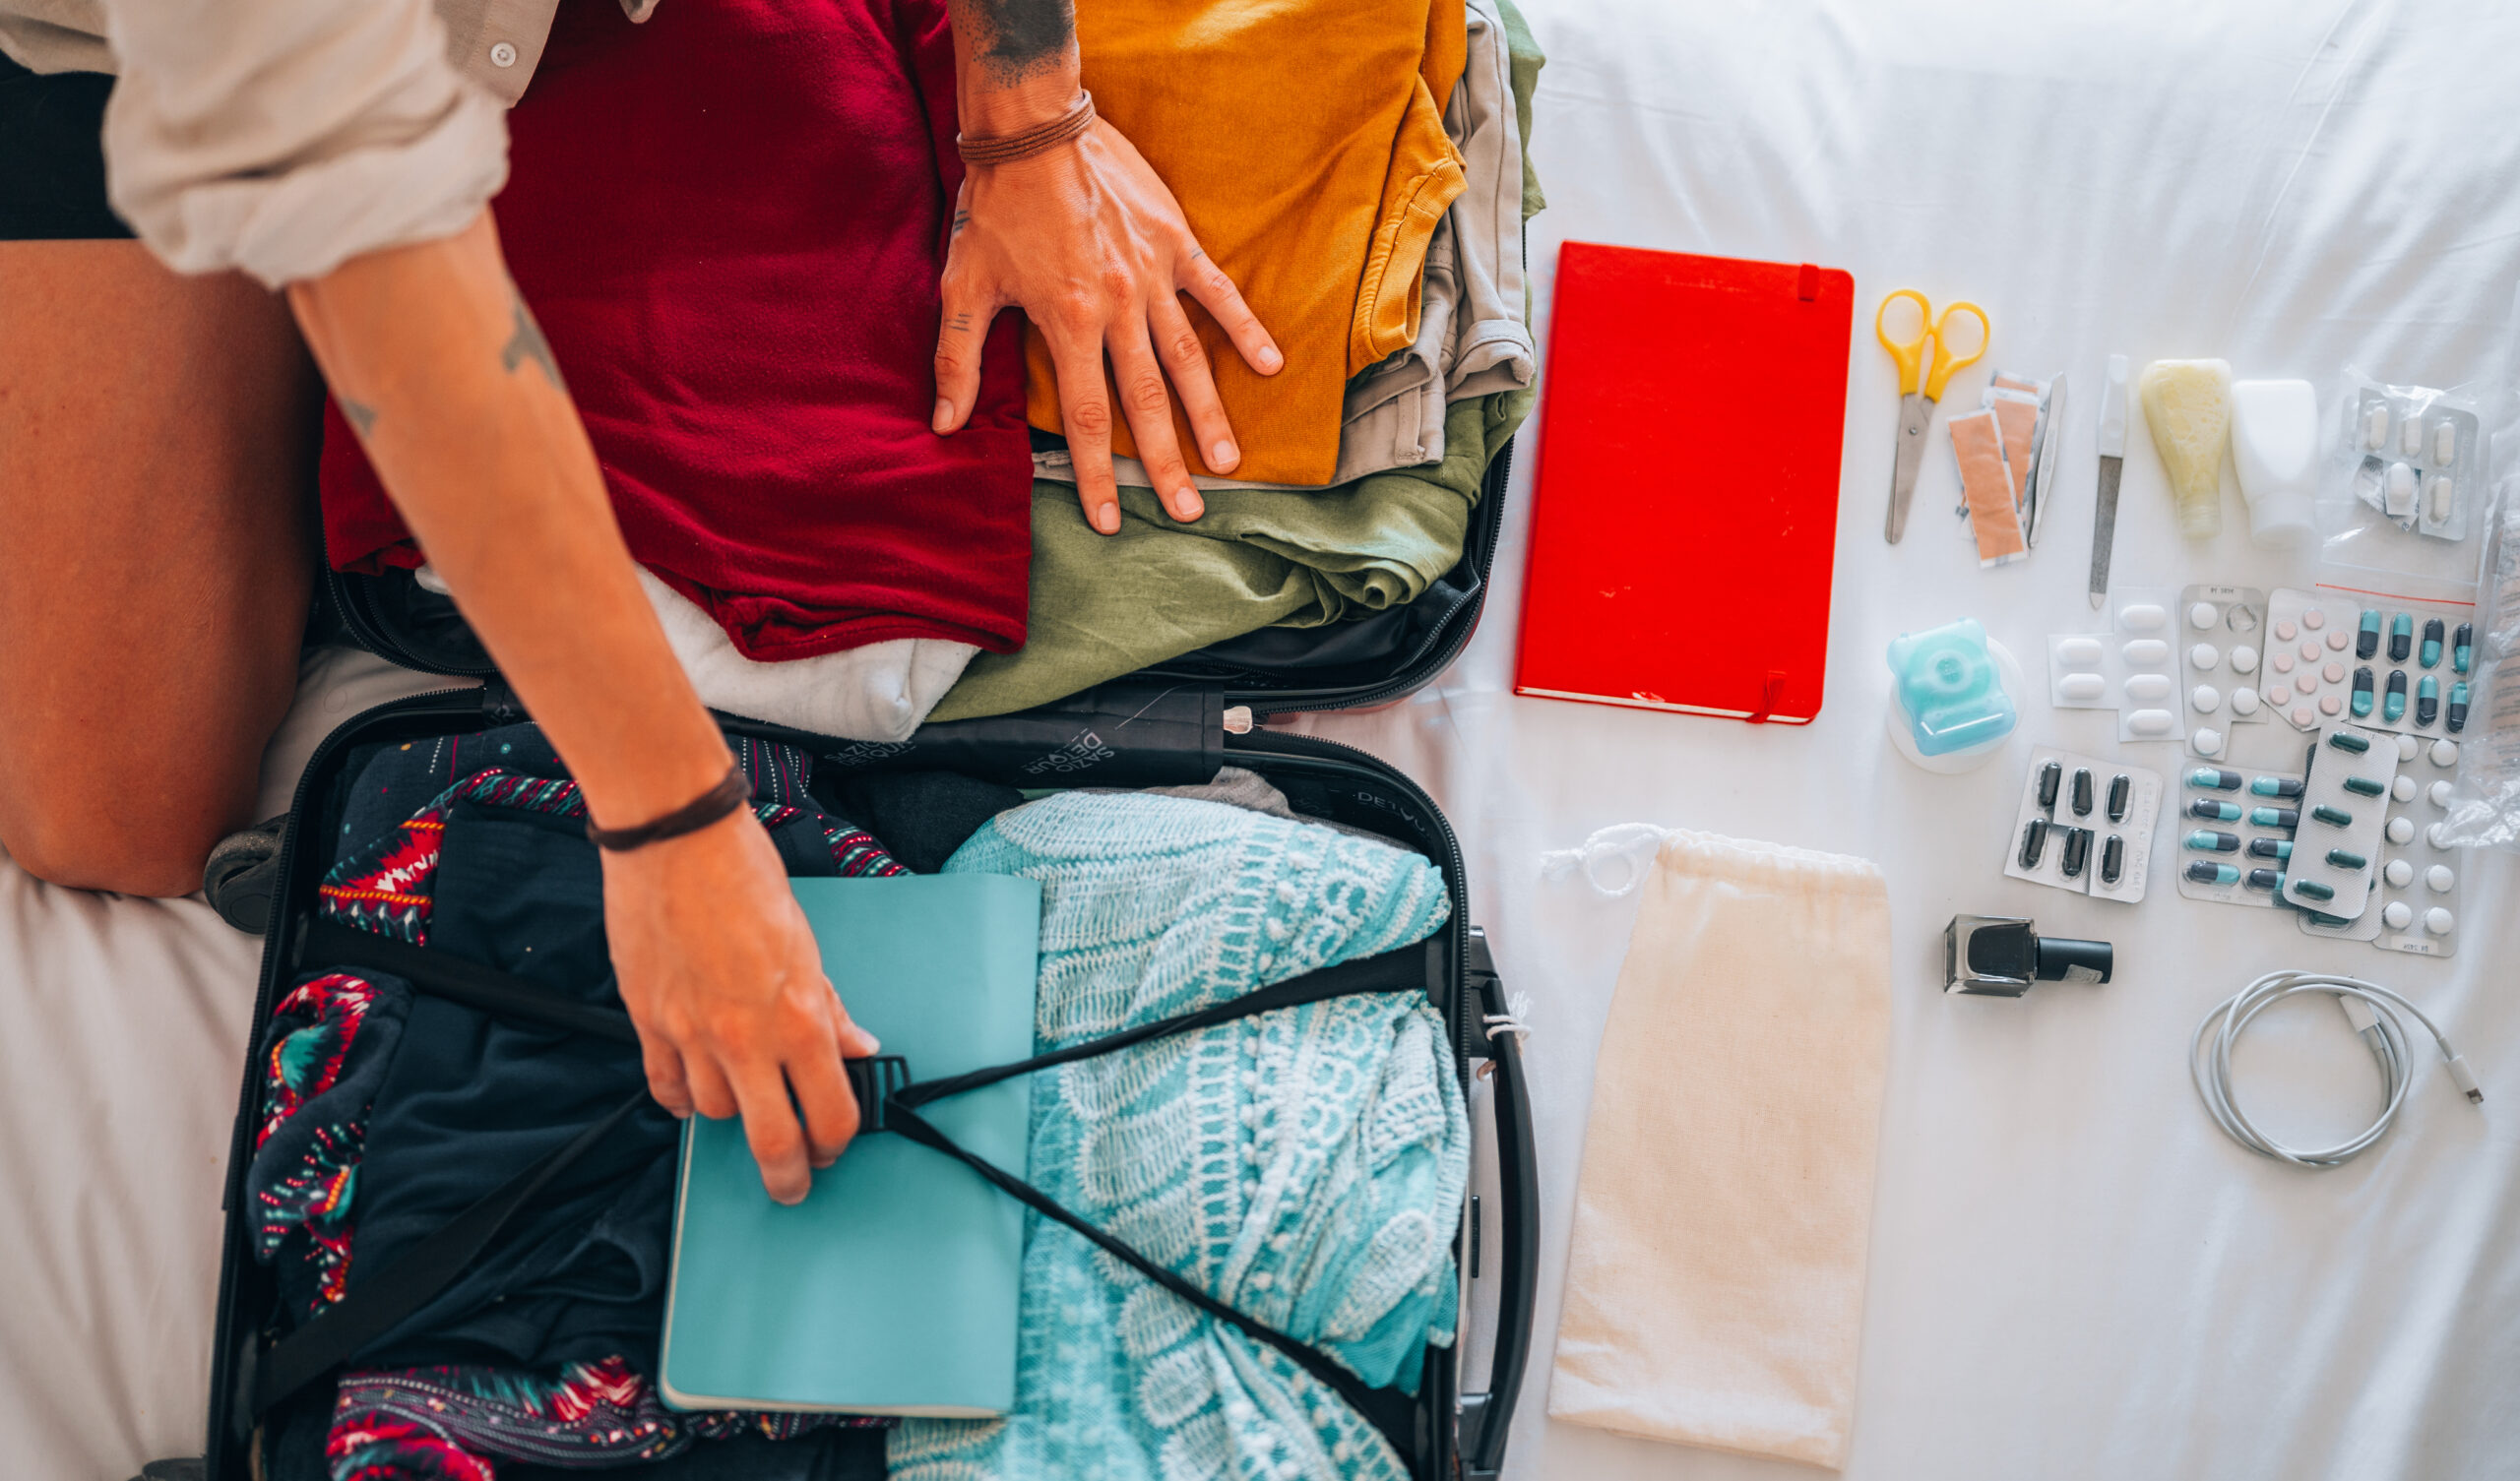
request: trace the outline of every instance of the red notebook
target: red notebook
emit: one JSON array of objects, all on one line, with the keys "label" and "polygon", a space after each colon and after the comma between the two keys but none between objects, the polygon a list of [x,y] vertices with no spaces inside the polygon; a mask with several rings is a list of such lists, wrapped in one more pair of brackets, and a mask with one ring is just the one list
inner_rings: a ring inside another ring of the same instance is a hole
[{"label": "red notebook", "polygon": [[1822,705],[1853,306],[1853,278],[1844,271],[1567,242],[1558,258],[1515,693],[1787,723],[1808,723]]}]

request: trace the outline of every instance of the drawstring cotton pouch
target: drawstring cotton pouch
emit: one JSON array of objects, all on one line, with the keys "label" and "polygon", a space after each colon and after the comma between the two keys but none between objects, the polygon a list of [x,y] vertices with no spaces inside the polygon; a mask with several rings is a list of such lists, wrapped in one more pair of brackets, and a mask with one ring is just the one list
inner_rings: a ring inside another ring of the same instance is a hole
[{"label": "drawstring cotton pouch", "polygon": [[1548,1409],[1551,1418],[1649,1439],[1843,1469],[1852,1423],[1889,1021],[1887,895],[1880,869],[1864,859],[1630,824],[1597,833],[1584,848],[1544,856],[1544,874],[1582,873],[1603,894],[1642,897],[1599,1053],[1573,1220]]}]

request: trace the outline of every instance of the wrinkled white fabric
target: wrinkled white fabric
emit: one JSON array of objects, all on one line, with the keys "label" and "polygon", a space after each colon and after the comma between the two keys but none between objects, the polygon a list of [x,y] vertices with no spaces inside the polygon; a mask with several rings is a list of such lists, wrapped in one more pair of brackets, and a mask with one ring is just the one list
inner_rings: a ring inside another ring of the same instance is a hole
[{"label": "wrinkled white fabric", "polygon": [[1841,1469],[1854,1417],[1877,1143],[1889,1034],[1889,896],[1880,870],[1867,860],[1676,831],[1654,853],[1595,1068],[1547,1407],[1553,1419],[1652,1439]]}]

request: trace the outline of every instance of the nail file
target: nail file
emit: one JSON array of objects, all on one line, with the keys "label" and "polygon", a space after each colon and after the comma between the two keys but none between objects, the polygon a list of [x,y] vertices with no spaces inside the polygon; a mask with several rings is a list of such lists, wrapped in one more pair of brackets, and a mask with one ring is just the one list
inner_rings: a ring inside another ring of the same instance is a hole
[{"label": "nail file", "polygon": [[2089,590],[2091,606],[2097,610],[2106,606],[2114,529],[2125,447],[2127,359],[2123,354],[2109,357],[2098,441],[2100,455]]}]

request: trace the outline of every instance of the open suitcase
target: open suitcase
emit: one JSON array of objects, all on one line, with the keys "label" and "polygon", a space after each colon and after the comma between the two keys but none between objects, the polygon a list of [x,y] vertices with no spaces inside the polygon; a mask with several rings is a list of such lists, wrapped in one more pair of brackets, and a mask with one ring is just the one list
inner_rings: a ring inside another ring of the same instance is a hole
[{"label": "open suitcase", "polygon": [[[1537,1169],[1525,1076],[1514,1036],[1486,1034],[1481,1018],[1507,1013],[1505,992],[1470,908],[1460,844],[1436,804],[1404,774],[1368,754],[1334,742],[1261,728],[1271,715],[1385,705],[1431,681],[1461,652],[1478,621],[1500,520],[1511,443],[1491,462],[1461,563],[1412,606],[1320,631],[1267,630],[1045,707],[1006,716],[927,725],[903,744],[849,743],[722,715],[726,731],[798,746],[814,754],[817,792],[850,773],[883,769],[949,770],[1023,788],[1133,787],[1206,782],[1227,763],[1254,771],[1284,791],[1297,813],[1363,827],[1428,856],[1442,870],[1453,903],[1428,974],[1466,1088],[1483,1061],[1493,1084],[1470,1104],[1493,1117],[1492,1168],[1475,1168],[1463,1230],[1455,1237],[1466,1311],[1454,1348],[1427,1348],[1406,1461],[1422,1481],[1497,1474],[1530,1351],[1538,1257]],[[252,1029],[256,1044],[298,968],[324,870],[323,853],[300,842],[334,833],[349,755],[363,743],[467,733],[527,718],[448,601],[421,590],[406,574],[380,578],[332,576],[329,596],[353,637],[379,654],[413,668],[481,682],[383,705],[346,721],[318,747],[294,795],[266,940]],[[260,1067],[249,1054],[230,1151],[206,1460],[207,1481],[244,1481],[252,1472],[254,1373],[279,1313],[276,1277],[255,1261],[243,1188],[258,1116]],[[1464,1370],[1477,1313],[1492,1353],[1483,1384]]]}]

